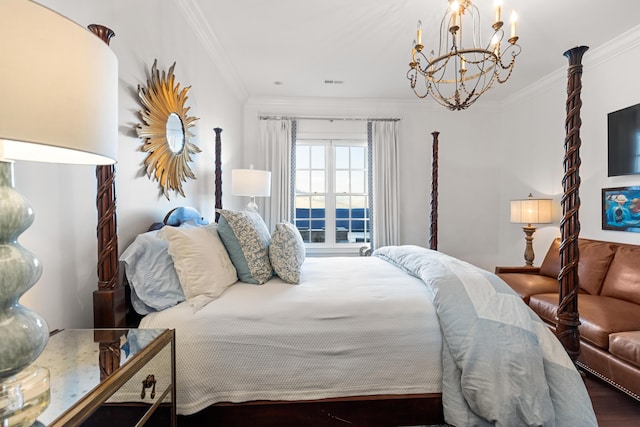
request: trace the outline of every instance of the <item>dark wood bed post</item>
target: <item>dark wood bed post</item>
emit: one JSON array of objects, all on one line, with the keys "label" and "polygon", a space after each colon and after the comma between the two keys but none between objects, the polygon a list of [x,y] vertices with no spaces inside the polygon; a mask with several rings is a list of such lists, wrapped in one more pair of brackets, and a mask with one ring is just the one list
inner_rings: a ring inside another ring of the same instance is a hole
[{"label": "dark wood bed post", "polygon": [[[221,135],[222,129],[218,127],[213,129],[215,133],[215,209],[222,209],[222,197],[221,154]],[[217,211],[215,214],[215,222],[217,223],[219,219],[220,215]]]},{"label": "dark wood bed post", "polygon": [[[115,165],[110,165],[96,166],[97,190],[96,202],[98,214],[97,234],[98,252],[97,272],[98,276],[98,289],[93,294],[94,316],[94,328],[112,328],[125,326],[125,294],[124,287],[120,285],[118,255],[118,245],[115,186]],[[120,338],[122,331],[118,332],[109,330],[95,330],[93,340],[99,344],[99,358],[100,378],[104,379],[120,366]],[[92,24],[87,28],[108,45],[115,34],[111,29],[101,25]]]},{"label": "dark wood bed post", "polygon": [[[116,213],[115,180],[115,165],[110,165],[96,166],[97,188],[97,195],[96,202],[98,213],[97,238],[98,244],[98,261],[97,265],[98,283],[98,290],[93,293],[94,305],[94,328],[117,327],[123,327],[125,323],[125,295],[124,288],[120,285],[118,259],[118,243]],[[115,34],[111,29],[101,25],[92,24],[88,26],[89,30],[95,34],[108,45]],[[117,309],[118,305],[122,309]],[[122,316],[117,315],[122,312]]]},{"label": "dark wood bed post", "polygon": [[433,136],[432,151],[432,169],[431,192],[431,202],[430,225],[430,237],[429,241],[430,249],[437,250],[438,230],[438,140],[439,132],[435,131],[430,134]]},{"label": "dark wood bed post", "polygon": [[563,188],[564,192],[561,200],[563,215],[560,224],[561,235],[560,256],[561,266],[559,276],[559,303],[557,314],[556,334],[571,358],[575,362],[580,353],[580,346],[578,300],[579,281],[578,276],[579,251],[578,240],[580,230],[579,213],[580,203],[579,192],[580,182],[579,169],[581,162],[579,151],[581,145],[580,132],[581,123],[580,112],[582,104],[580,96],[582,88],[582,58],[588,47],[580,46],[569,50],[563,54],[569,59],[565,128],[566,132],[565,145]]}]

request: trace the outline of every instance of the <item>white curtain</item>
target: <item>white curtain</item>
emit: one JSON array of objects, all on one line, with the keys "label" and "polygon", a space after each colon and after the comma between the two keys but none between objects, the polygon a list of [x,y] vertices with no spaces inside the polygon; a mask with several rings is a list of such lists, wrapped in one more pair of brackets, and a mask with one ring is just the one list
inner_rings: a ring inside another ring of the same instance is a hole
[{"label": "white curtain", "polygon": [[289,220],[290,206],[291,160],[292,143],[291,120],[273,119],[260,119],[260,139],[259,152],[260,158],[264,160],[264,169],[272,172],[271,196],[267,198],[262,198],[257,203],[269,230],[273,231],[275,224],[281,221]]},{"label": "white curtain", "polygon": [[397,245],[399,241],[399,176],[399,164],[397,151],[398,145],[398,121],[373,121],[372,132],[373,188],[373,245],[377,248],[390,245]]}]

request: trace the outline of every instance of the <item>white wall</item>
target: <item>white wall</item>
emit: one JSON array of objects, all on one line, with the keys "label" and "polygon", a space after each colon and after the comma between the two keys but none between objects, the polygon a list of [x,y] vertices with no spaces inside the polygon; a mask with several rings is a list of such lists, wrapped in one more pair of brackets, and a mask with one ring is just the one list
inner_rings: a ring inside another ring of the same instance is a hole
[{"label": "white wall", "polygon": [[[334,99],[248,99],[231,80],[225,59],[206,37],[207,29],[189,1],[147,0],[126,1],[42,0],[38,1],[84,26],[95,22],[111,27],[117,35],[110,43],[119,60],[119,159],[117,170],[118,221],[121,252],[137,234],[177,205],[192,205],[210,217],[213,212],[213,127],[223,127],[223,170],[261,163],[253,157],[258,139],[258,114],[279,114],[333,117],[401,117],[401,231],[401,243],[428,246],[432,130],[440,131],[439,180],[439,249],[492,271],[495,265],[523,265],[524,237],[519,225],[509,223],[509,199],[524,198],[530,191],[536,196],[550,196],[558,201],[556,222],[535,232],[534,246],[539,264],[549,244],[558,232],[559,200],[562,190],[566,85],[566,67],[498,106],[482,100],[468,111],[450,112],[429,101],[385,101]],[[92,327],[92,293],[96,286],[96,234],[95,175],[93,167],[16,163],[17,188],[33,203],[37,221],[20,238],[20,243],[37,254],[45,267],[42,278],[20,301],[45,316],[51,328]],[[606,113],[640,102],[640,82],[636,77],[639,29],[604,47],[586,52],[583,81],[582,136],[581,236],[640,244],[640,234],[600,230],[600,188],[640,184],[638,176],[608,178],[606,170]],[[185,183],[186,200],[176,195],[168,202],[159,194],[158,185],[140,174],[144,156],[134,130],[138,122],[137,86],[145,83],[155,57],[160,69],[166,69],[176,60],[176,77],[183,86],[192,86],[187,103],[197,118],[194,141],[203,151],[191,165],[199,179]],[[244,202],[230,196],[230,179],[224,179],[224,206],[240,207]]]},{"label": "white wall", "polygon": [[[190,20],[187,2],[144,0],[129,1],[41,0],[40,3],[66,16],[84,27],[94,23],[108,26],[116,33],[110,44],[119,59],[119,133],[116,187],[120,253],[131,242],[137,233],[144,231],[151,223],[162,219],[168,210],[183,205],[196,206],[206,217],[212,217],[214,205],[214,127],[222,127],[222,156],[223,170],[239,166],[242,152],[242,93],[231,89],[223,78],[210,46],[203,44],[201,36]],[[97,220],[95,167],[39,164],[19,161],[16,165],[16,186],[32,203],[36,216],[35,222],[20,238],[21,244],[38,255],[44,267],[42,278],[20,301],[44,316],[51,329],[91,327],[93,322],[92,293],[97,286],[96,264],[97,260],[96,225]],[[196,122],[194,142],[203,152],[195,155],[191,167],[197,178],[184,184],[185,198],[172,194],[169,202],[160,194],[158,185],[141,172],[145,154],[140,151],[141,141],[136,136],[135,127],[140,121],[137,113],[141,108],[137,98],[137,86],[146,84],[152,63],[157,57],[159,70],[166,70],[176,61],[175,76],[181,87],[191,86],[186,105],[192,107],[188,114],[201,118]],[[224,186],[223,193],[230,194],[228,181]]]},{"label": "white wall", "polygon": [[245,164],[261,164],[256,156],[259,139],[258,116],[263,115],[280,115],[310,117],[350,118],[357,117],[401,118],[400,133],[400,239],[401,243],[428,246],[430,212],[432,131],[439,130],[439,216],[438,249],[492,271],[498,260],[498,195],[499,160],[497,156],[498,140],[495,136],[495,118],[499,110],[490,104],[474,106],[471,111],[451,112],[428,101],[385,101],[342,99],[290,98],[269,99],[263,98],[250,98],[245,107]]},{"label": "white wall", "polygon": [[[555,222],[546,226],[540,226],[534,236],[535,266],[540,264],[553,238],[560,236],[559,225],[561,214],[560,198],[562,194],[564,143],[566,134],[564,124],[566,113],[568,59],[565,66],[513,97],[504,107],[505,131],[500,150],[504,153],[505,161],[501,170],[500,206],[508,206],[509,199],[524,198],[530,192],[539,197],[550,196],[556,201]],[[607,231],[601,229],[601,189],[605,188],[640,184],[640,176],[607,177],[607,114],[611,112],[640,102],[640,81],[636,75],[640,46],[640,26],[605,45],[588,50],[583,57],[581,128],[580,169],[581,185],[579,191],[581,206],[579,214],[581,227],[580,236],[593,239],[640,244],[640,234],[616,231]],[[519,225],[509,223],[508,209],[501,212],[500,224],[499,257],[501,265],[521,265],[524,247],[524,235]]]}]

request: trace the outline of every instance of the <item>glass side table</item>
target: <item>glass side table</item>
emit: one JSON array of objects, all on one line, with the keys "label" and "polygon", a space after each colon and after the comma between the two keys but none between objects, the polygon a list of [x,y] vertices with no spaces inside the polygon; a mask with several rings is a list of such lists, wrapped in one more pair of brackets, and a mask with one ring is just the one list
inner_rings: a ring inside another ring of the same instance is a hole
[{"label": "glass side table", "polygon": [[[167,415],[162,418],[162,424],[177,427],[175,397],[175,331],[166,329],[67,329],[51,335],[46,349],[33,364],[50,370],[50,402],[47,408],[38,418],[38,425],[61,426],[71,426],[82,425],[85,421],[92,425],[115,425],[121,415],[133,414],[135,425],[142,425],[151,418],[159,407],[167,409]],[[105,409],[107,415],[100,415]]]}]

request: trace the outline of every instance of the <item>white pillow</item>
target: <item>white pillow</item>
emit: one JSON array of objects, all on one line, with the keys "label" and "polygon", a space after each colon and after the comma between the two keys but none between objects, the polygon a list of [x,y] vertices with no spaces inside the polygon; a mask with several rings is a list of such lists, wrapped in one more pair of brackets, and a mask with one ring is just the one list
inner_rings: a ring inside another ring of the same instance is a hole
[{"label": "white pillow", "polygon": [[204,227],[188,228],[179,228],[168,226],[163,227],[158,233],[158,237],[168,242],[168,253],[172,257],[185,297],[195,312],[223,293],[226,288],[237,281],[237,273],[217,233],[217,224],[212,224]]}]

